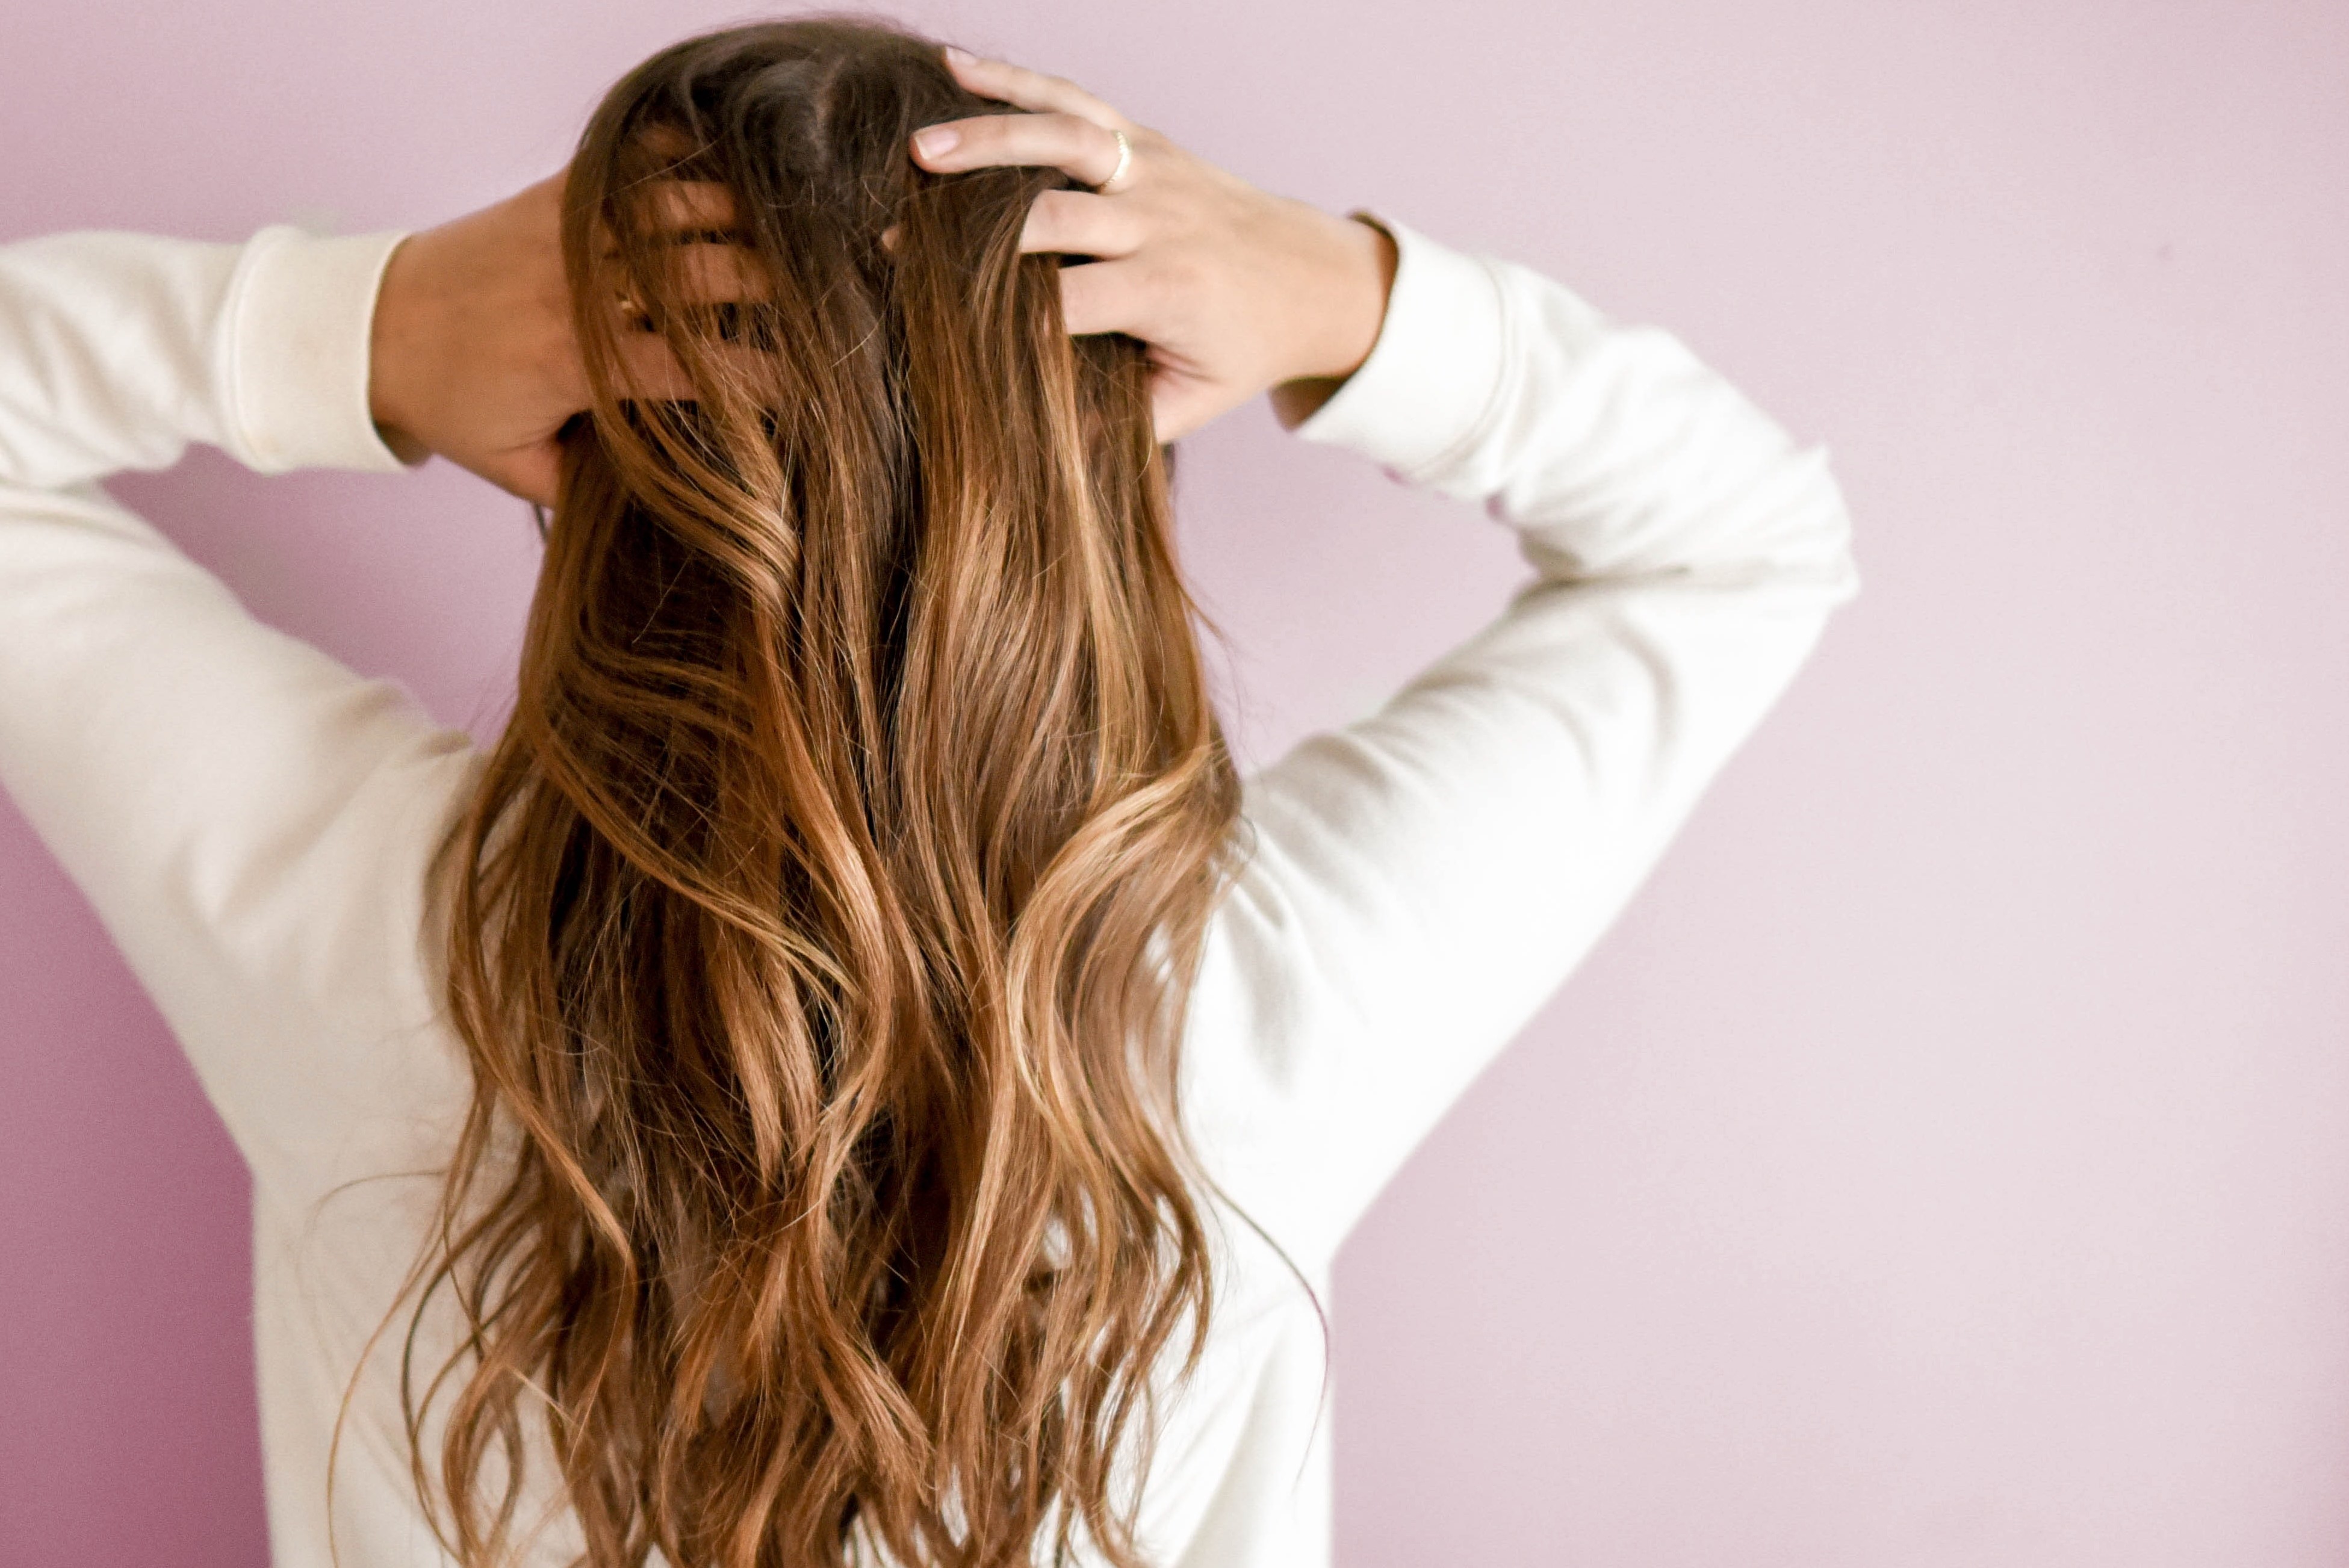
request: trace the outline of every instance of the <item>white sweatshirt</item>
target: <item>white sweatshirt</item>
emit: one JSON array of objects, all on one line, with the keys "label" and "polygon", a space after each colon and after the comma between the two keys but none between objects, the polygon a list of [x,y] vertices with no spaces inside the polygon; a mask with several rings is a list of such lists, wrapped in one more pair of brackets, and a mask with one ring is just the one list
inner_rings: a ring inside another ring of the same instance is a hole
[{"label": "white sweatshirt", "polygon": [[[1556,282],[1395,229],[1401,260],[1383,330],[1367,364],[1298,431],[1483,509],[1516,531],[1532,573],[1487,625],[1361,721],[1309,739],[1246,782],[1244,814],[1254,852],[1211,927],[1185,1037],[1187,1103],[1205,1162],[1249,1224],[1222,1210],[1225,1286],[1205,1366],[1167,1409],[1141,1514],[1144,1542],[1170,1568],[1309,1568],[1330,1553],[1325,1344],[1315,1304],[1268,1240],[1319,1291],[1346,1232],[1432,1124],[1559,985],[1629,899],[1708,782],[1795,674],[1831,609],[1856,591],[1845,509],[1821,449],[1803,449],[1666,333],[1615,325]],[[240,247],[85,233],[0,246],[0,780],[90,901],[182,1044],[253,1172],[260,1409],[274,1554],[279,1568],[328,1568],[327,1446],[346,1383],[419,1245],[466,1090],[466,1067],[427,975],[439,934],[423,919],[423,859],[475,781],[480,754],[393,682],[368,678],[251,617],[222,585],[96,486],[111,471],[162,468],[203,441],[266,473],[310,465],[397,470],[368,420],[367,324],[393,235],[323,239],[276,227]],[[335,1542],[343,1568],[441,1563],[409,1483],[397,1396],[397,1331],[367,1364],[336,1466]],[[572,1539],[558,1509],[536,1562],[564,1563]],[[436,1366],[446,1324],[427,1334],[419,1367]]]}]

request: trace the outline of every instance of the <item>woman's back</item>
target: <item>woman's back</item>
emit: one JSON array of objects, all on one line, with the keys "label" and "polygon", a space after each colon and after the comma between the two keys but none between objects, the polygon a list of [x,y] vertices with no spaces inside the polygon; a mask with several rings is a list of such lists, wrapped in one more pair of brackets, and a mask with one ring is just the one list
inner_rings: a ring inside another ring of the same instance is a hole
[{"label": "woman's back", "polygon": [[[1226,875],[1202,915],[1172,1085],[1212,1304],[1200,1362],[1186,1381],[1169,1375],[1187,1343],[1172,1331],[1137,1364],[1165,1403],[1123,1429],[1157,1439],[1134,1541],[1148,1560],[1207,1564],[1312,1562],[1326,1553],[1327,1456],[1319,1292],[1338,1242],[1416,1140],[1573,965],[1633,889],[1719,764],[1768,707],[1852,583],[1841,503],[1824,468],[1661,334],[1614,327],[1558,285],[1391,228],[1401,257],[1376,351],[1300,430],[1491,511],[1520,531],[1536,576],[1493,623],[1366,720],[1308,742],[1239,789],[1213,849]],[[372,1340],[333,1459],[335,1545],[344,1563],[430,1562],[437,1548],[410,1470],[409,1412],[436,1466],[461,1382],[428,1383],[467,1343],[455,1293],[429,1297],[413,1339],[394,1299],[434,1240],[451,1159],[477,1161],[483,1199],[535,1149],[586,1227],[646,1195],[642,1166],[560,1169],[564,1140],[481,1117],[481,1049],[447,1006],[449,917],[429,867],[494,767],[403,697],[269,630],[87,481],[209,439],[257,466],[391,466],[365,406],[367,320],[392,237],[324,242],[274,231],[240,251],[110,236],[41,242],[0,252],[0,359],[24,390],[0,402],[1,598],[0,768],[23,807],[88,892],[184,1042],[255,1172],[257,1319],[274,1535],[282,1563],[326,1562],[329,1455],[351,1370]],[[613,1521],[656,1463],[632,1443],[647,1430],[684,1433],[677,1474],[783,1511],[823,1490],[824,1453],[728,1441],[730,1406],[757,1377],[621,1334],[580,1336],[627,1285],[634,1324],[676,1324],[674,1292],[752,1329],[816,1307],[727,1289],[819,1290],[821,1268],[723,1274],[708,1259],[630,1255],[639,1237],[696,1234],[657,1213],[619,1244],[645,1278],[580,1271],[555,1247],[554,1295],[500,1374],[527,1456],[520,1533],[561,1499],[541,1549],[556,1561]],[[544,1398],[574,1420],[599,1365],[688,1368],[696,1398],[659,1408],[660,1385],[632,1384],[643,1423],[582,1450],[561,1480]],[[823,1364],[798,1363],[759,1415],[800,1433]],[[558,1088],[590,1109],[636,1076],[561,1057]],[[880,1366],[905,1318],[882,1301],[863,1323]],[[871,1256],[950,1257],[947,1242],[885,1233]],[[1064,1267],[1060,1229],[1013,1258]],[[870,1444],[849,1458],[924,1494]],[[1012,1318],[997,1342],[1033,1354],[1040,1340]],[[548,875],[543,914],[579,877]],[[895,1212],[940,1212],[926,1189]],[[574,1031],[582,1058],[611,1042]],[[884,1399],[869,1430],[904,1420]]]}]

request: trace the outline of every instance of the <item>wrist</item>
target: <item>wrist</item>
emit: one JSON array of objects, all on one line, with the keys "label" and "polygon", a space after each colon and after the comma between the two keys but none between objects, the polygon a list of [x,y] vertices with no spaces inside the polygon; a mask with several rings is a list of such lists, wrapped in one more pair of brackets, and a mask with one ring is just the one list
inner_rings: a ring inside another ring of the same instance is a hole
[{"label": "wrist", "polygon": [[1283,427],[1293,428],[1316,412],[1368,358],[1380,336],[1398,263],[1397,244],[1384,228],[1364,215],[1339,218],[1315,211],[1324,257],[1316,270],[1311,292],[1322,307],[1309,314],[1314,329],[1299,342],[1293,370],[1270,389],[1275,414]]},{"label": "wrist", "polygon": [[429,447],[413,433],[405,391],[420,339],[415,318],[417,247],[412,237],[401,241],[394,249],[378,288],[369,333],[368,394],[369,414],[379,438],[401,462],[413,466],[430,455]]},{"label": "wrist", "polygon": [[1300,367],[1291,378],[1342,381],[1361,366],[1376,344],[1398,263],[1394,241],[1383,229],[1364,218],[1316,214],[1325,220],[1327,255],[1317,289],[1327,308],[1315,314],[1317,330],[1304,346]]}]

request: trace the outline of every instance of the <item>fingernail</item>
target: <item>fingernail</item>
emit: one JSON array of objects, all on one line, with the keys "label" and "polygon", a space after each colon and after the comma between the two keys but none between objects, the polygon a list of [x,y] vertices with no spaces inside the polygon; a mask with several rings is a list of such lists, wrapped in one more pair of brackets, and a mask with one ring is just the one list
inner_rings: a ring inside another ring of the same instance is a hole
[{"label": "fingernail", "polygon": [[943,46],[943,56],[950,62],[957,64],[968,64],[972,62],[975,57],[961,48],[950,45]]},{"label": "fingernail", "polygon": [[948,127],[933,127],[919,132],[914,138],[916,151],[922,158],[934,160],[953,150],[960,139],[957,132]]}]

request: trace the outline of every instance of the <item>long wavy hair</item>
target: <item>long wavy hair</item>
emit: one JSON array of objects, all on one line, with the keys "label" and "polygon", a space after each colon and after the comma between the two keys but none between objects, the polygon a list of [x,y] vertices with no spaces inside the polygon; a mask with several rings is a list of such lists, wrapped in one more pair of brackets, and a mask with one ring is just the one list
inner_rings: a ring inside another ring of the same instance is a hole
[{"label": "long wavy hair", "polygon": [[[1031,199],[1067,178],[1037,169],[930,175],[907,156],[915,129],[1005,108],[962,90],[928,42],[874,21],[823,17],[727,30],[667,48],[620,81],[591,119],[568,175],[564,247],[595,403],[572,428],[520,668],[518,703],[435,867],[448,917],[448,998],[475,1084],[424,1263],[401,1387],[415,1479],[445,1547],[470,1568],[515,1555],[528,1431],[542,1429],[593,1567],[799,1568],[864,1558],[991,1568],[1085,1542],[1112,1563],[1138,1562],[1130,1481],[1146,1464],[1154,1377],[1195,1364],[1213,1295],[1205,1191],[1181,1138],[1174,1065],[1184,1007],[1240,800],[1170,537],[1169,454],[1154,438],[1143,345],[1065,332],[1054,259],[1017,249]],[[652,397],[632,377],[630,331],[656,333],[691,384]],[[439,1293],[462,1308],[457,1354],[417,1366],[414,1330]],[[723,230],[679,226],[680,191],[725,193]],[[709,293],[713,239],[750,281],[728,299]]]}]

